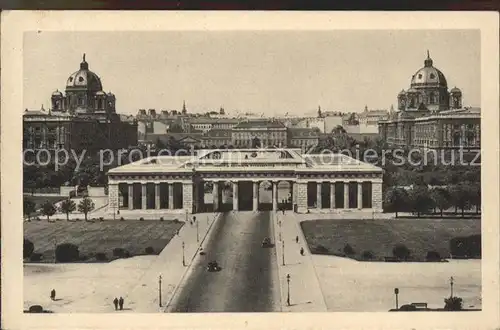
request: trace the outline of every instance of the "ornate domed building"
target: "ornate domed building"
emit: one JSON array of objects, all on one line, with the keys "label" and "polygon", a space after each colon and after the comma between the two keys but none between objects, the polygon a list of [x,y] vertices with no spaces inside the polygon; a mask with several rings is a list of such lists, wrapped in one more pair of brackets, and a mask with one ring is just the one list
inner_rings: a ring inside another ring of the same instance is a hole
[{"label": "ornate domed building", "polygon": [[51,107],[48,111],[42,110],[26,110],[23,115],[24,129],[24,135],[23,144],[25,149],[45,149],[49,150],[68,149],[80,150],[85,149],[100,149],[109,148],[113,150],[137,145],[137,123],[130,121],[122,121],[121,116],[116,113],[116,98],[114,94],[104,92],[100,77],[90,70],[84,54],[79,70],[71,74],[66,81],[65,93],[58,90],[54,91],[51,96]]},{"label": "ornate domed building", "polygon": [[449,90],[445,74],[435,67],[428,51],[427,57],[424,61],[424,66],[419,69],[412,75],[409,90],[403,90],[397,95],[398,107],[399,111],[390,113],[390,119],[379,122],[379,134],[390,145],[398,146],[419,147],[429,149],[463,149],[471,151],[480,149],[480,108],[462,107],[462,91],[456,87]]}]

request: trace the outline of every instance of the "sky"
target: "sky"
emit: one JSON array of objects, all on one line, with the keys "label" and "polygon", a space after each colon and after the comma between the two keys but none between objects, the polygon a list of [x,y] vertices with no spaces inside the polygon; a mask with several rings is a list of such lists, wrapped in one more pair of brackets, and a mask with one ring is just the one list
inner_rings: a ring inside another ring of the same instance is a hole
[{"label": "sky", "polygon": [[480,106],[480,30],[337,30],[327,31],[233,31],[83,32],[27,32],[24,36],[23,68],[24,86],[23,100],[24,108],[32,109],[49,108],[51,93],[56,90],[64,91],[67,78],[78,69],[84,52],[90,69],[100,76],[105,91],[115,93],[117,112],[125,114],[136,114],[139,109],[180,110],[185,99],[188,112],[203,112],[217,110],[222,106],[230,114],[249,112],[268,115],[287,113],[297,115],[316,112],[319,106],[326,111],[359,112],[366,106],[370,109],[389,109],[392,103],[396,107],[398,91],[409,88],[411,77],[422,66],[429,50],[435,66],[445,74],[449,89],[456,86],[462,89],[464,106]]}]

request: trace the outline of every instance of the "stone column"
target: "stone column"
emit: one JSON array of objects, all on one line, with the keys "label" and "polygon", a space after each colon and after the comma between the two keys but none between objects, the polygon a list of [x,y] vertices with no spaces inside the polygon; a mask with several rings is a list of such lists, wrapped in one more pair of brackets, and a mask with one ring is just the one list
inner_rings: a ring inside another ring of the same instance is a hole
[{"label": "stone column", "polygon": [[296,187],[297,185],[296,191],[297,195],[296,199],[297,203],[297,213],[307,213],[308,209],[307,200],[307,183],[295,183]]},{"label": "stone column", "polygon": [[236,182],[233,182],[233,211],[238,211],[238,181],[234,181]]},{"label": "stone column", "polygon": [[322,209],[322,194],[321,187],[322,189],[322,184],[323,183],[319,182],[317,184],[317,199],[316,203],[317,209]]},{"label": "stone column", "polygon": [[142,200],[142,208],[144,211],[147,207],[147,184],[143,183],[141,185],[142,192],[141,196]]},{"label": "stone column", "polygon": [[360,182],[358,182],[357,189],[357,207],[358,209],[362,209],[362,200],[363,202],[362,195],[362,183]]},{"label": "stone column", "polygon": [[277,209],[277,203],[278,195],[277,190],[278,182],[271,182],[272,186],[272,207],[273,211],[276,211]]},{"label": "stone column", "polygon": [[349,204],[349,182],[344,182],[344,209],[348,209],[350,205]]},{"label": "stone column", "polygon": [[383,211],[382,204],[382,180],[378,180],[376,181],[372,181],[372,205],[373,211],[377,212],[381,212]]},{"label": "stone column", "polygon": [[182,188],[183,186],[183,192],[182,190],[183,196],[183,209],[188,213],[192,213],[193,211],[193,183],[191,182],[189,183],[183,183]]},{"label": "stone column", "polygon": [[156,209],[160,209],[160,195],[161,191],[160,189],[160,185],[159,183],[155,183],[155,207]]},{"label": "stone column", "polygon": [[213,182],[213,211],[216,212],[218,211],[219,207],[219,186],[217,181]]},{"label": "stone column", "polygon": [[134,200],[133,196],[134,194],[133,183],[129,184],[128,185],[128,208],[129,210],[133,210],[134,208]]},{"label": "stone column", "polygon": [[173,196],[174,192],[174,183],[168,183],[168,209],[172,210],[173,208],[174,210],[174,200]]},{"label": "stone column", "polygon": [[258,211],[259,192],[259,182],[253,182],[253,211]]},{"label": "stone column", "polygon": [[335,208],[335,182],[331,182],[330,185],[330,208],[333,209]]},{"label": "stone column", "polygon": [[119,199],[118,188],[118,184],[109,184],[108,187],[108,200],[109,210],[113,212],[115,212],[120,209],[119,208]]}]

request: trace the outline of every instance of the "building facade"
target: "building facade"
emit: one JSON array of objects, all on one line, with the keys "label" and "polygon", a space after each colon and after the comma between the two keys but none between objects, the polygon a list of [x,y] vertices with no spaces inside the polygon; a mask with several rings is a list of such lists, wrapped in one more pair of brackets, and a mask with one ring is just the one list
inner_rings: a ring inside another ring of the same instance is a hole
[{"label": "building facade", "polygon": [[480,123],[481,117],[480,108],[462,107],[462,91],[455,87],[449,91],[445,75],[441,71],[434,67],[433,62],[428,53],[423,66],[411,78],[410,88],[406,91],[402,90],[398,95],[398,111],[391,111],[388,119],[379,122],[379,135],[389,144],[395,146],[403,146],[436,149],[464,149],[470,151],[480,151]]},{"label": "building facade", "polygon": [[90,71],[84,55],[79,70],[71,74],[67,80],[64,94],[58,90],[52,93],[51,100],[51,108],[47,111],[42,107],[40,111],[26,109],[23,115],[23,148],[28,149],[46,149],[50,150],[69,149],[80,150],[84,149],[95,150],[108,148],[114,150],[137,145],[137,122],[128,120],[122,121],[121,117],[116,112],[116,98],[114,94],[104,92],[98,75]]},{"label": "building facade", "polygon": [[[108,212],[120,210],[120,214],[148,214],[156,215],[169,212],[192,213],[204,212],[208,209],[217,212],[228,208],[235,211],[242,210],[263,210],[263,202],[259,197],[260,183],[270,184],[272,192],[271,209],[287,208],[299,213],[318,212],[372,218],[382,215],[382,169],[341,154],[329,155],[305,155],[296,149],[242,149],[224,150],[218,149],[201,152],[194,156],[166,156],[152,157],[112,169],[108,172],[109,200]],[[290,198],[286,201],[278,199],[278,184],[288,182]],[[228,187],[233,196],[230,204],[225,206],[222,198],[224,187]],[[213,202],[207,203],[205,199],[206,183],[211,187]]]},{"label": "building facade", "polygon": [[264,147],[271,146],[282,147],[286,146],[288,141],[287,136],[287,127],[280,121],[267,119],[263,120],[259,119],[247,120],[241,122],[232,129],[232,145],[238,148],[249,148],[259,146]]}]

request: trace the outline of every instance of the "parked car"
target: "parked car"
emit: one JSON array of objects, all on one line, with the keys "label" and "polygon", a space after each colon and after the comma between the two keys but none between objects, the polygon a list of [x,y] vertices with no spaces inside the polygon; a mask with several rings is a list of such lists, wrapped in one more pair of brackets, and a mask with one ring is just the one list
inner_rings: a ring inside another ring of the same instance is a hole
[{"label": "parked car", "polygon": [[269,237],[268,237],[264,238],[264,239],[262,243],[262,247],[272,247],[272,245],[271,241]]},{"label": "parked car", "polygon": [[209,262],[207,267],[207,271],[212,272],[220,271],[221,269],[221,268],[216,261],[212,261],[210,262]]}]

